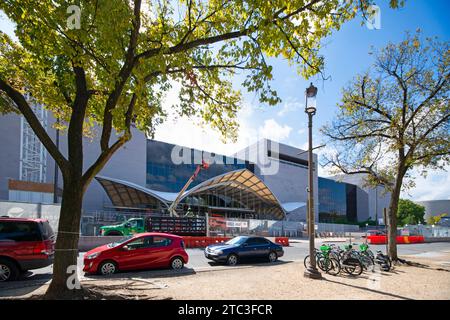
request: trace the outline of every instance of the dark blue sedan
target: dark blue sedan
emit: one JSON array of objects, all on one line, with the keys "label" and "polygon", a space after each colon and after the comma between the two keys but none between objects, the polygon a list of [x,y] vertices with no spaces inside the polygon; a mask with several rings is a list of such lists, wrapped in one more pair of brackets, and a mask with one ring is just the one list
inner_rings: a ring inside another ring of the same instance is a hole
[{"label": "dark blue sedan", "polygon": [[256,258],[265,258],[269,260],[269,262],[275,262],[279,257],[283,256],[284,252],[282,246],[274,243],[264,237],[250,236],[238,236],[225,243],[211,245],[205,248],[205,257],[213,261],[225,263],[229,265],[236,265],[241,260]]}]

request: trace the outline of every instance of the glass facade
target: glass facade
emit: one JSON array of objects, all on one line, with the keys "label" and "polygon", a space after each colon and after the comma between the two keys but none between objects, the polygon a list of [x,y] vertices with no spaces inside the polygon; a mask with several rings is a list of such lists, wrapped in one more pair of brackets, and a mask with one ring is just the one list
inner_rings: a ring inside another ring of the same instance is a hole
[{"label": "glass facade", "polygon": [[[151,140],[147,140],[146,187],[154,190],[168,192],[179,192],[194,172],[196,169],[197,165],[201,163],[203,157],[208,163],[212,163],[207,170],[201,170],[199,174],[189,187],[189,189],[204,181],[227,172],[242,169],[247,169],[254,173],[254,164],[237,159],[193,149],[180,147],[172,144]],[[173,154],[175,159],[171,159]]]},{"label": "glass facade", "polygon": [[357,190],[355,185],[339,182],[329,179],[318,177],[319,197],[319,222],[337,223],[348,222],[357,222]]}]

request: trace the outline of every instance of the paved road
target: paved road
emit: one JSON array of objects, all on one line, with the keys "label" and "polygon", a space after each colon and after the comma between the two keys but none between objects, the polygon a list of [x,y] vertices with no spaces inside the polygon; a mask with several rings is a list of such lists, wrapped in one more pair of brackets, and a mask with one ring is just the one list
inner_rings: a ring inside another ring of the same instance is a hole
[{"label": "paved road", "polygon": [[[433,257],[434,254],[438,254],[440,252],[450,252],[450,243],[428,243],[424,244],[420,244],[398,245],[399,255],[413,255]],[[223,266],[213,263],[205,258],[203,253],[203,249],[187,249],[190,259],[189,263],[186,265],[187,269],[196,271],[205,270],[213,270],[218,268],[222,269]],[[294,243],[289,247],[285,247],[284,250],[285,254],[280,260],[281,262],[298,261],[303,261],[304,257],[308,254],[308,242],[302,241],[298,243]],[[33,270],[20,281],[16,281],[13,285],[26,285],[27,282],[31,282],[40,281],[44,282],[51,279],[52,271],[52,266],[49,267]],[[385,253],[385,245],[371,245],[370,248],[372,251],[381,250]],[[156,277],[161,271],[155,270],[157,271],[144,271],[150,278],[153,273]],[[81,271],[82,267],[82,261],[84,253],[80,253],[78,260],[78,265]],[[0,283],[0,290],[6,284]],[[259,268],[265,264],[258,264]],[[9,283],[8,286],[9,288],[13,283]],[[336,243],[342,245],[345,243]],[[319,241],[316,246],[320,245]]]}]

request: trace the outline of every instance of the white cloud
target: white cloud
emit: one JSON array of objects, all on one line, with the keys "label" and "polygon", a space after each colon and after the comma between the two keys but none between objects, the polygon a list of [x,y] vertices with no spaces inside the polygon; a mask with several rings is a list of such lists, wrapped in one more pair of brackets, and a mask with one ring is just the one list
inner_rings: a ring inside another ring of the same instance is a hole
[{"label": "white cloud", "polygon": [[209,126],[199,126],[199,119],[184,117],[179,117],[171,107],[178,102],[178,98],[179,84],[174,83],[172,88],[167,94],[164,102],[165,110],[168,115],[167,120],[156,129],[155,136],[155,140],[157,140],[188,147],[226,155],[231,155],[240,150],[257,141],[258,137],[258,131],[252,118],[254,111],[254,107],[248,104],[244,104],[241,110],[238,112],[237,119],[239,123],[238,138],[236,142],[231,142],[223,143],[219,132],[210,128]]},{"label": "white cloud", "polygon": [[288,97],[285,101],[280,111],[278,111],[277,115],[280,117],[282,117],[288,113],[299,110],[301,110],[304,108],[304,104],[296,99],[297,98]]},{"label": "white cloud", "polygon": [[450,166],[446,166],[446,171],[430,171],[426,177],[421,176],[414,172],[415,180],[415,187],[405,192],[402,192],[401,197],[410,199],[414,201],[437,200],[450,199],[450,173],[449,175]]},{"label": "white cloud", "polygon": [[292,130],[291,126],[285,125],[280,125],[276,120],[272,119],[268,119],[264,121],[264,125],[263,126],[259,128],[258,132],[260,137],[270,139],[278,142],[282,142],[284,140],[288,138]]},{"label": "white cloud", "polygon": [[192,119],[185,117],[179,117],[171,106],[177,104],[178,98],[179,84],[174,83],[172,88],[167,94],[164,102],[165,110],[168,115],[167,120],[156,129],[155,136],[155,140],[157,140],[179,145],[227,155],[231,155],[241,150],[254,143],[260,139],[265,138],[280,142],[288,139],[292,130],[290,126],[280,124],[272,118],[264,120],[262,126],[259,126],[260,122],[255,120],[255,109],[257,108],[250,104],[244,104],[242,108],[238,113],[237,120],[239,124],[237,142],[222,143],[220,133],[207,126],[199,126],[199,119]]}]

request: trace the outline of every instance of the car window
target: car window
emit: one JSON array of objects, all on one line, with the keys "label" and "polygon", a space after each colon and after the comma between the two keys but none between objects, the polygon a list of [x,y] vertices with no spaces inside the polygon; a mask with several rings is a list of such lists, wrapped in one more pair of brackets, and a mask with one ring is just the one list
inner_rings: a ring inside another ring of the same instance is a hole
[{"label": "car window", "polygon": [[239,245],[245,242],[246,242],[247,238],[247,237],[238,236],[238,237],[233,238],[226,242],[226,244],[237,245]]},{"label": "car window", "polygon": [[149,240],[146,241],[146,237],[142,237],[135,240],[131,241],[125,245],[130,249],[138,249],[143,248],[146,246],[146,242]]},{"label": "car window", "polygon": [[151,245],[153,247],[158,247],[167,246],[171,244],[172,240],[168,238],[165,237],[155,236],[153,237],[153,241]]},{"label": "car window", "polygon": [[249,245],[257,245],[261,244],[260,238],[257,238],[254,237],[247,239],[246,243]]},{"label": "car window", "polygon": [[267,244],[265,245],[269,244],[269,241],[267,239],[263,238],[257,238],[257,243],[260,244]]},{"label": "car window", "polygon": [[40,224],[40,225],[42,236],[44,240],[49,240],[49,239],[53,240],[55,237],[54,233],[48,221],[46,221],[41,223]]},{"label": "car window", "polygon": [[136,220],[136,223],[138,228],[142,228],[144,223],[143,220]]},{"label": "car window", "polygon": [[137,226],[137,220],[131,220],[130,223],[131,227],[136,228]]},{"label": "car window", "polygon": [[14,241],[18,242],[29,241],[42,241],[42,235],[39,228],[38,224],[34,222],[14,222],[0,222],[0,241]]}]

